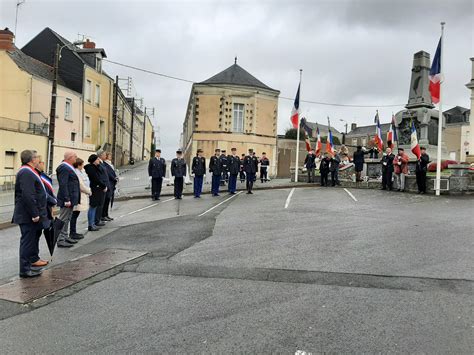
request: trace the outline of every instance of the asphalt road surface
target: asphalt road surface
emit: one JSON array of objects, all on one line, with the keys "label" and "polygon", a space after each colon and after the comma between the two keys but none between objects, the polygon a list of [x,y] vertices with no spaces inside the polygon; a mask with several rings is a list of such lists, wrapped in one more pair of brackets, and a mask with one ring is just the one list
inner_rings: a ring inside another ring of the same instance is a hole
[{"label": "asphalt road surface", "polygon": [[472,197],[437,197],[379,191],[332,188],[299,188],[257,192],[253,195],[222,196],[217,199],[207,195],[201,199],[163,200],[158,203],[144,200],[120,203],[115,213],[117,218],[95,237],[89,236],[71,251],[62,251],[63,257],[92,254],[107,248],[129,249],[149,252],[147,257],[124,267],[120,273],[89,282],[65,295],[56,295],[43,302],[26,307],[0,301],[0,347],[2,353],[283,353],[417,353],[474,354],[474,263],[473,259],[474,201]]}]

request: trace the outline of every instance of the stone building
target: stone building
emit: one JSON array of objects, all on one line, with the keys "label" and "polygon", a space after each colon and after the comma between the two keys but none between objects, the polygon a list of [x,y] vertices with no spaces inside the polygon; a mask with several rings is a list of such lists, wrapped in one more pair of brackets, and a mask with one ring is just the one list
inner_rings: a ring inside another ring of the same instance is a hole
[{"label": "stone building", "polygon": [[466,161],[466,157],[469,153],[470,140],[470,131],[471,125],[469,117],[470,113],[469,109],[457,106],[453,108],[443,112],[446,122],[446,127],[444,131],[443,141],[445,142],[446,148],[450,159],[462,162]]},{"label": "stone building", "polygon": [[[376,133],[376,124],[365,126],[359,126],[355,123],[351,123],[351,130],[347,133],[346,138],[346,146],[354,148],[358,146],[367,147],[374,141]],[[390,127],[390,123],[381,124],[382,136],[384,143],[386,143],[387,132],[389,131]]]},{"label": "stone building", "polygon": [[237,148],[239,154],[245,153],[252,147],[258,156],[265,151],[270,161],[270,175],[274,175],[276,171],[276,160],[277,156],[276,147],[278,104],[279,91],[271,88],[257,79],[241,67],[235,61],[233,65],[212,77],[202,82],[193,84],[190,95],[183,127],[181,142],[186,161],[190,163],[198,148],[203,149],[205,157],[210,157],[216,148],[225,149],[229,155],[232,147]]}]

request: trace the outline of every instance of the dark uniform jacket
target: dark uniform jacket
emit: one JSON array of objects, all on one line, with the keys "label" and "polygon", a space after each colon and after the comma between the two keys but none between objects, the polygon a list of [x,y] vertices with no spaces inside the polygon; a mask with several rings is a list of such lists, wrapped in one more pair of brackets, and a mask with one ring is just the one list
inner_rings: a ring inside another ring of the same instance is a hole
[{"label": "dark uniform jacket", "polygon": [[78,178],[73,168],[68,167],[64,164],[60,164],[56,170],[57,178],[59,186],[57,195],[58,207],[64,207],[66,202],[71,202],[71,207],[76,205],[80,203],[80,186]]},{"label": "dark uniform jacket", "polygon": [[326,173],[326,175],[329,171],[329,167],[331,159],[329,158],[323,158],[320,163],[319,169],[321,174]]},{"label": "dark uniform jacket", "polygon": [[392,154],[388,155],[384,155],[381,160],[382,166],[382,172],[386,172],[389,171],[393,172],[394,168],[393,163],[394,158],[395,160],[395,156]]},{"label": "dark uniform jacket", "polygon": [[265,168],[266,170],[270,164],[270,163],[269,159],[265,157],[265,158],[260,159],[261,168]]},{"label": "dark uniform jacket", "polygon": [[91,164],[87,164],[84,168],[89,178],[91,190],[92,194],[89,199],[89,202],[92,207],[97,207],[102,203],[105,193],[103,190],[107,187],[101,178],[101,172],[98,165]]},{"label": "dark uniform jacket", "polygon": [[307,154],[305,158],[304,165],[307,169],[314,169],[316,166],[315,162],[316,156],[317,155],[311,154]]},{"label": "dark uniform jacket", "polygon": [[245,172],[248,174],[254,174],[258,172],[258,158],[254,156],[247,155],[244,159],[244,164],[243,162]]},{"label": "dark uniform jacket", "polygon": [[339,166],[341,161],[340,156],[337,154],[336,154],[331,158],[330,163],[329,170],[332,171],[337,171],[339,170]]},{"label": "dark uniform jacket", "polygon": [[240,171],[240,166],[241,164],[240,159],[238,156],[230,155],[227,158],[227,169],[231,175],[237,175]]},{"label": "dark uniform jacket", "polygon": [[429,163],[429,158],[428,154],[422,154],[416,164],[416,171],[419,172],[425,172],[427,171],[427,167]]},{"label": "dark uniform jacket", "polygon": [[182,159],[174,158],[171,163],[171,172],[172,176],[180,178],[186,176],[186,163],[184,159]]},{"label": "dark uniform jacket", "polygon": [[201,176],[205,175],[206,171],[206,166],[205,159],[206,158],[197,156],[193,158],[192,165],[192,173],[196,176]]},{"label": "dark uniform jacket", "polygon": [[164,158],[160,158],[154,157],[149,161],[148,168],[148,175],[152,177],[153,178],[161,178],[165,177],[166,171],[166,162]]},{"label": "dark uniform jacket", "polygon": [[365,152],[361,150],[357,150],[357,151],[353,153],[353,162],[355,166],[355,170],[357,171],[361,171],[363,170],[363,166],[365,161],[365,156],[364,158]]},{"label": "dark uniform jacket", "polygon": [[47,194],[40,181],[39,176],[35,176],[32,171],[24,170],[22,169],[17,173],[15,187],[15,203],[14,212],[12,220],[12,223],[19,224],[33,223],[32,218],[39,216],[41,221],[47,221]]},{"label": "dark uniform jacket", "polygon": [[222,172],[224,172],[228,171],[227,168],[228,170],[227,164],[228,164],[227,160],[227,156],[225,154],[221,154],[219,158],[219,159],[221,162]]},{"label": "dark uniform jacket", "polygon": [[214,175],[216,176],[220,176],[222,173],[222,164],[220,159],[221,158],[214,155],[210,159],[209,167],[209,171]]}]

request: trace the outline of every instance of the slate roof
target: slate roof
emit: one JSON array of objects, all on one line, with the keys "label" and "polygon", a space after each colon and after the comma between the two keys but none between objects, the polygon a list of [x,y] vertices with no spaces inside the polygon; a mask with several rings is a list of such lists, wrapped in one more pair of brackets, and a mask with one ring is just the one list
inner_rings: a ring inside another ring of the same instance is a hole
[{"label": "slate roof", "polygon": [[[18,67],[27,72],[35,76],[40,77],[49,81],[53,81],[54,78],[53,73],[53,68],[46,64],[23,53],[19,48],[15,47],[13,51],[8,51],[10,58],[15,62]],[[61,78],[58,78],[58,84],[65,85]]]},{"label": "slate roof", "polygon": [[443,112],[446,118],[446,123],[465,123],[469,122],[470,110],[466,108],[458,106],[456,106],[452,108]]},{"label": "slate roof", "polygon": [[219,73],[204,81],[198,84],[223,84],[243,86],[256,87],[280,93],[279,91],[271,88],[260,81],[249,73],[244,69],[236,63]]},{"label": "slate roof", "polygon": [[[328,132],[329,128],[327,125],[325,125],[313,122],[306,121],[306,124],[314,131],[316,131],[316,128],[319,127],[320,131]],[[336,134],[341,134],[336,128],[332,127],[331,126],[331,131]]]},{"label": "slate roof", "polygon": [[[356,127],[355,129],[348,132],[347,137],[351,136],[370,135],[374,135],[375,133],[376,126],[375,124],[373,125]],[[385,124],[381,124],[381,128],[382,132],[388,132],[390,128],[390,123],[383,123]]]}]

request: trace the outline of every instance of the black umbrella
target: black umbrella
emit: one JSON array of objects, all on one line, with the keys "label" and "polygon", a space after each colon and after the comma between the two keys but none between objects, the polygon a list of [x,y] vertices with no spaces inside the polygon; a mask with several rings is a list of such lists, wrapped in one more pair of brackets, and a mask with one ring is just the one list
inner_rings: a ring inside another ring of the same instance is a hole
[{"label": "black umbrella", "polygon": [[51,257],[52,257],[59,235],[64,225],[64,221],[57,219],[59,218],[54,218],[56,219],[50,225],[48,228],[44,229],[44,234],[47,244]]}]

